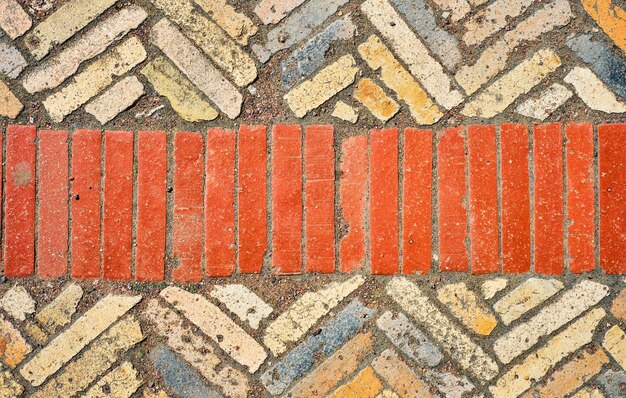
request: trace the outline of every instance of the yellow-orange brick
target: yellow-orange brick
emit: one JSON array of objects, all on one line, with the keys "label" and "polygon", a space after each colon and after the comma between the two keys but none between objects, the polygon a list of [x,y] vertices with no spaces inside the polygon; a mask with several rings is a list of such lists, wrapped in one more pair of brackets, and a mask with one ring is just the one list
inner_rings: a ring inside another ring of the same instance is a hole
[{"label": "yellow-orange brick", "polygon": [[329,396],[329,398],[374,398],[383,388],[381,381],[376,376],[371,366],[364,369],[348,383],[342,386]]}]

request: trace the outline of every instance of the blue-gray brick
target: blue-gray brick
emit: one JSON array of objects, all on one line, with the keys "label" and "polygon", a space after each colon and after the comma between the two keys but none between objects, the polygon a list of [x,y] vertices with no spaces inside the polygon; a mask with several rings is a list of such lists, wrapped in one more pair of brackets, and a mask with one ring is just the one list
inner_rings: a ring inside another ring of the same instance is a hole
[{"label": "blue-gray brick", "polygon": [[616,371],[609,369],[597,378],[601,385],[602,384],[604,390],[607,394],[609,398],[619,398],[624,396],[623,393],[624,393],[623,386],[626,385],[626,371]]},{"label": "blue-gray brick", "polygon": [[17,78],[23,69],[27,66],[27,62],[18,49],[0,40],[0,74],[11,79]]}]

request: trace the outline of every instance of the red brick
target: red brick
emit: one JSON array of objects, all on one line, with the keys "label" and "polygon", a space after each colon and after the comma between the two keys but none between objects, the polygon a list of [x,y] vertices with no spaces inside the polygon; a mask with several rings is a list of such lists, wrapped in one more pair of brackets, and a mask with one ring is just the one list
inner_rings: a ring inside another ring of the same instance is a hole
[{"label": "red brick", "polygon": [[238,194],[238,253],[239,273],[261,273],[267,242],[267,160],[267,139],[265,126],[240,126],[238,137],[238,170],[239,174],[238,183],[239,187]]},{"label": "red brick", "polygon": [[37,252],[37,274],[43,278],[55,278],[66,274],[68,266],[69,200],[69,185],[68,133],[65,131],[39,131],[38,182],[38,229]]},{"label": "red brick", "polygon": [[175,134],[174,151],[174,192],[173,229],[173,253],[178,267],[172,271],[172,276],[176,281],[187,282],[196,282],[202,280],[203,274],[202,268],[203,246],[203,207],[204,203],[203,192],[204,168],[204,143],[203,138],[199,133],[187,132],[179,132]]},{"label": "red brick", "polygon": [[342,156],[340,166],[340,204],[343,218],[347,224],[347,233],[341,240],[339,244],[339,264],[341,272],[351,272],[363,267],[365,260],[365,212],[367,196],[368,150],[368,139],[365,135],[346,138],[342,145]]},{"label": "red brick", "polygon": [[306,177],[305,190],[305,233],[306,267],[307,272],[331,273],[335,271],[334,224],[334,157],[334,130],[332,126],[310,126],[306,128],[305,143],[305,173]]},{"label": "red brick", "polygon": [[606,274],[626,274],[626,263],[623,256],[626,251],[626,159],[626,124],[615,124],[613,125],[601,125],[598,129],[599,140],[600,210],[600,264]]},{"label": "red brick", "polygon": [[205,210],[205,252],[206,272],[208,276],[230,276],[235,270],[235,201],[235,131],[215,128],[209,130],[207,134],[206,155]]},{"label": "red brick", "polygon": [[71,275],[76,278],[96,278],[100,276],[100,265],[101,259],[100,246],[101,219],[100,214],[101,180],[101,145],[102,135],[101,131],[79,130],[72,135],[72,172],[71,225]]},{"label": "red brick", "polygon": [[166,234],[167,144],[167,136],[165,132],[159,131],[142,131],[138,133],[137,208],[136,235],[135,278],[140,281],[161,281],[165,278],[164,270]]},{"label": "red brick", "polygon": [[534,129],[534,168],[535,180],[534,203],[534,224],[535,272],[542,274],[562,274],[564,261],[564,236],[563,181],[563,164],[562,159],[563,143],[560,123],[544,125],[536,125]]},{"label": "red brick", "polygon": [[521,273],[530,271],[531,264],[530,227],[530,199],[528,155],[529,151],[529,140],[526,126],[518,124],[503,124],[500,129],[501,163],[501,206],[502,218],[501,222],[502,250],[502,272],[507,273]]},{"label": "red brick", "polygon": [[398,182],[398,129],[385,129],[383,130],[372,130],[370,140],[370,154],[371,158],[369,175],[370,193],[370,240],[371,270],[372,274],[397,274],[399,269],[399,222],[398,213],[399,209],[398,198],[399,191]]},{"label": "red brick", "polygon": [[437,146],[438,172],[439,238],[440,271],[467,271],[469,267],[465,242],[467,235],[467,211],[464,203],[466,196],[465,165],[464,128],[451,128],[446,130],[440,138]]},{"label": "red brick", "polygon": [[302,252],[301,248],[302,238],[302,136],[301,127],[296,125],[279,125],[273,128],[272,137],[273,144],[272,159],[272,216],[273,220],[272,253],[272,266],[277,274],[296,274],[302,272]]},{"label": "red brick", "polygon": [[566,159],[567,171],[567,216],[569,221],[567,229],[567,246],[569,268],[572,272],[577,273],[595,270],[595,259],[594,218],[595,214],[594,201],[593,126],[589,123],[583,124],[569,124],[566,129],[567,145]]},{"label": "red brick", "polygon": [[118,280],[131,280],[132,246],[133,185],[133,133],[124,131],[106,131],[104,141],[104,189],[103,212],[103,275],[105,279]]},{"label": "red brick", "polygon": [[32,126],[8,126],[6,133],[6,155],[5,218],[4,275],[9,276],[25,276],[33,274],[34,270],[35,246],[35,193],[36,128]]},{"label": "red brick", "polygon": [[417,273],[424,274],[428,273],[431,267],[432,205],[432,132],[428,130],[420,130],[408,128],[404,132],[404,171],[403,192],[403,230],[402,273],[407,274]]},{"label": "red brick", "polygon": [[471,258],[472,273],[475,274],[499,272],[498,211],[498,201],[496,150],[496,131],[494,126],[488,125],[473,125],[468,127],[468,143],[470,222]]}]

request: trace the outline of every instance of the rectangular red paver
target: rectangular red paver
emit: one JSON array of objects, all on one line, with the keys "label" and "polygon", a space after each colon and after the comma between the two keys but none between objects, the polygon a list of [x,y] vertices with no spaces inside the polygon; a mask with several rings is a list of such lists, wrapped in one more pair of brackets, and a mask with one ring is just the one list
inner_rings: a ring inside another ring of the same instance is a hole
[{"label": "rectangular red paver", "polygon": [[536,125],[534,129],[534,172],[535,178],[534,201],[534,230],[535,272],[542,274],[562,274],[564,266],[564,229],[563,188],[563,143],[561,130],[562,126],[558,123],[543,125]]},{"label": "rectangular red paver", "polygon": [[496,128],[491,125],[471,125],[467,129],[468,139],[469,187],[470,219],[470,242],[471,270],[473,274],[494,273],[500,270],[499,260],[498,223],[498,200],[496,150]]},{"label": "rectangular red paver", "polygon": [[399,209],[398,198],[399,193],[398,172],[398,129],[384,129],[382,130],[372,130],[370,138],[370,152],[371,160],[369,170],[370,198],[370,240],[371,274],[396,274],[399,270],[399,218],[398,213]]},{"label": "rectangular red paver", "polygon": [[201,280],[203,276],[202,264],[203,252],[203,215],[204,197],[203,193],[204,171],[204,141],[201,134],[192,132],[177,132],[174,138],[174,199],[173,222],[173,253],[177,267],[171,272],[174,280],[184,282],[196,282]]},{"label": "rectangular red paver", "polygon": [[465,166],[466,166],[464,132],[464,128],[451,128],[446,130],[440,138],[437,146],[438,172],[438,204],[439,210],[438,214],[439,226],[439,258],[441,271],[468,271],[469,266],[468,262],[466,245],[467,231],[467,212],[464,202],[466,195]]},{"label": "rectangular red paver", "polygon": [[531,265],[530,218],[529,159],[529,138],[526,126],[518,124],[503,124],[500,128],[501,186],[501,202],[502,272],[507,273],[522,273],[530,271]]},{"label": "rectangular red paver", "polygon": [[335,156],[333,143],[334,139],[334,130],[332,126],[310,126],[306,128],[305,143],[305,220],[305,244],[306,272],[331,273],[335,271],[334,220],[334,174]]},{"label": "rectangular red paver", "polygon": [[366,252],[365,241],[365,214],[367,198],[368,157],[368,136],[353,136],[345,139],[342,145],[339,182],[340,186],[340,203],[341,211],[347,230],[345,236],[339,241],[339,267],[342,272],[351,272],[362,268],[365,262]]},{"label": "rectangular red paver", "polygon": [[403,214],[402,272],[407,275],[416,273],[425,274],[429,272],[431,267],[432,220],[432,169],[433,165],[432,152],[432,131],[408,128],[404,130],[403,200]]},{"label": "rectangular red paver", "polygon": [[104,278],[114,280],[129,280],[132,276],[131,268],[132,260],[132,228],[133,206],[133,133],[126,131],[106,131],[104,141],[104,187],[103,210],[103,250],[102,257]]},{"label": "rectangular red paver", "polygon": [[626,251],[626,153],[626,124],[615,124],[613,125],[602,125],[598,127],[599,145],[599,163],[600,187],[599,191],[600,213],[600,264],[606,274],[626,274],[626,263],[623,256]]},{"label": "rectangular red paver", "polygon": [[566,149],[567,187],[567,216],[568,220],[567,233],[567,242],[568,264],[570,270],[575,274],[595,270],[595,254],[594,219],[595,215],[594,200],[594,168],[593,159],[594,155],[593,126],[589,123],[577,124],[573,123],[566,126],[566,134],[567,140]]},{"label": "rectangular red paver", "polygon": [[72,174],[71,221],[71,275],[76,278],[96,278],[100,276],[101,253],[100,246],[101,218],[100,213],[101,191],[101,146],[102,135],[101,131],[79,130],[72,134]]},{"label": "rectangular red paver", "polygon": [[135,278],[140,281],[162,281],[165,277],[164,271],[166,239],[166,211],[167,167],[167,134],[162,131],[142,131],[138,133],[137,186],[136,252],[135,257]]},{"label": "rectangular red paver", "polygon": [[265,126],[240,126],[238,134],[238,257],[239,273],[261,273],[264,257],[267,245],[267,139]]},{"label": "rectangular red paver", "polygon": [[272,267],[277,274],[296,274],[302,272],[302,171],[302,136],[301,127],[296,125],[279,125],[273,128],[272,137],[273,144],[272,157],[272,217],[273,221],[272,250]]},{"label": "rectangular red paver", "polygon": [[69,178],[68,133],[64,131],[53,131],[46,130],[39,131],[38,184],[37,194],[38,204],[37,274],[43,278],[55,278],[66,274],[68,269],[69,197]]},{"label": "rectangular red paver", "polygon": [[205,206],[205,252],[206,274],[210,276],[230,276],[235,270],[235,134],[233,130],[209,129],[207,134],[206,153]]},{"label": "rectangular red paver", "polygon": [[4,248],[4,275],[9,276],[25,276],[33,274],[35,258],[35,196],[36,126],[16,126],[12,125],[7,127],[6,134],[6,166],[5,207]]}]

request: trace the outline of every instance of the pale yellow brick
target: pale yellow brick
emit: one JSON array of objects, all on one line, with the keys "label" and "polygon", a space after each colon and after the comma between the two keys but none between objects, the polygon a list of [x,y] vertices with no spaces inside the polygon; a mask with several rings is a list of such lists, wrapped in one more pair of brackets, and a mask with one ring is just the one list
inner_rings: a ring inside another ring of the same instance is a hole
[{"label": "pale yellow brick", "polygon": [[464,283],[450,284],[438,289],[437,294],[438,299],[449,308],[453,315],[457,317],[462,323],[476,333],[482,335],[489,335],[497,325],[497,321],[495,317],[484,304],[481,303],[475,293],[468,289]]},{"label": "pale yellow brick", "polygon": [[129,398],[141,386],[142,382],[137,371],[130,362],[126,361],[103,377],[84,394],[82,398],[105,398],[109,397],[122,398]]},{"label": "pale yellow brick", "polygon": [[16,285],[6,292],[0,300],[0,307],[10,315],[14,320],[24,321],[28,315],[35,313],[35,302],[27,291],[23,286]]},{"label": "pale yellow brick", "polygon": [[358,121],[359,116],[357,110],[351,106],[340,100],[335,104],[332,116],[351,123],[354,124]]},{"label": "pale yellow brick", "polygon": [[358,373],[351,381],[340,387],[334,392],[327,397],[329,398],[374,398],[383,388],[381,381],[376,376],[372,368],[368,367]]},{"label": "pale yellow brick", "polygon": [[626,334],[619,326],[615,325],[610,329],[606,333],[602,345],[620,365],[626,371]]},{"label": "pale yellow brick", "polygon": [[90,102],[85,107],[85,112],[93,115],[101,124],[105,124],[116,117],[118,114],[132,106],[144,93],[144,88],[142,83],[134,76],[129,76],[116,83]]},{"label": "pale yellow brick", "polygon": [[585,67],[579,67],[575,67],[565,76],[564,81],[570,84],[574,87],[576,93],[580,98],[589,108],[606,113],[626,113],[626,103],[618,97],[589,69]]},{"label": "pale yellow brick", "polygon": [[23,106],[19,99],[18,99],[4,82],[0,79],[0,116],[11,118],[16,118],[22,110]]},{"label": "pale yellow brick", "polygon": [[236,9],[225,0],[194,0],[205,12],[209,14],[216,23],[225,30],[228,35],[241,45],[247,45],[249,38],[255,34],[258,30],[256,26],[245,14],[236,11]]},{"label": "pale yellow brick", "polygon": [[505,324],[508,325],[520,317],[528,311],[534,308],[563,289],[564,287],[563,283],[556,279],[549,279],[529,278],[494,304],[494,310],[498,313]]},{"label": "pale yellow brick", "polygon": [[23,327],[24,331],[30,340],[34,344],[42,346],[46,344],[48,340],[47,334],[37,325],[31,322],[27,322]]},{"label": "pale yellow brick", "polygon": [[470,6],[466,0],[433,0],[434,3],[442,10],[450,13],[450,19],[452,22],[456,22],[463,18],[471,9]]},{"label": "pale yellow brick", "polygon": [[23,393],[24,389],[13,377],[10,372],[6,371],[0,371],[0,398],[14,398],[19,396]]},{"label": "pale yellow brick", "polygon": [[614,316],[626,322],[626,289],[623,289],[614,300],[611,305],[611,311]]},{"label": "pale yellow brick", "polygon": [[496,278],[489,280],[485,281],[481,286],[481,290],[483,297],[487,300],[491,299],[499,292],[505,289],[508,284],[508,280],[504,278]]},{"label": "pale yellow brick", "polygon": [[357,84],[353,92],[353,97],[360,102],[378,119],[384,122],[388,121],[392,117],[400,110],[399,106],[393,99],[386,95],[383,89],[372,80],[368,78],[362,78]]},{"label": "pale yellow brick", "polygon": [[376,398],[400,398],[396,393],[390,390],[386,389],[382,391]]},{"label": "pale yellow brick", "polygon": [[508,24],[510,19],[514,18],[520,15],[533,4],[536,0],[497,0],[477,13],[465,22],[464,27],[466,32],[463,37],[463,39],[467,45],[475,45],[480,43],[485,39],[493,34],[501,31]]},{"label": "pale yellow brick", "polygon": [[34,317],[49,333],[55,333],[57,329],[69,323],[73,314],[76,312],[77,306],[83,294],[83,290],[78,284],[72,284],[67,287],[49,304]]},{"label": "pale yellow brick", "polygon": [[577,393],[570,398],[605,398],[604,394],[597,388],[596,388],[587,387],[582,389]]}]

